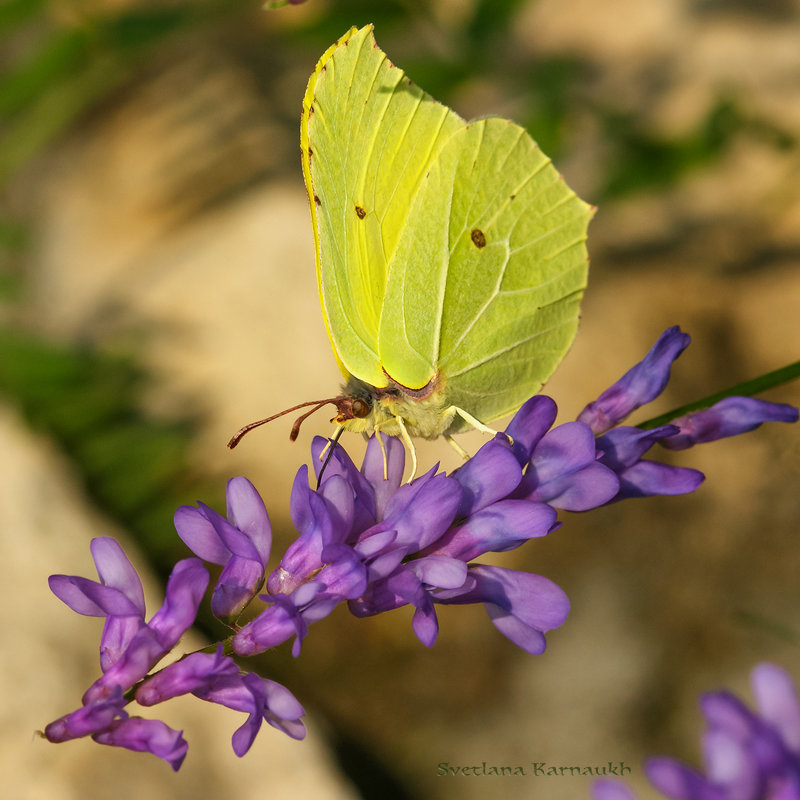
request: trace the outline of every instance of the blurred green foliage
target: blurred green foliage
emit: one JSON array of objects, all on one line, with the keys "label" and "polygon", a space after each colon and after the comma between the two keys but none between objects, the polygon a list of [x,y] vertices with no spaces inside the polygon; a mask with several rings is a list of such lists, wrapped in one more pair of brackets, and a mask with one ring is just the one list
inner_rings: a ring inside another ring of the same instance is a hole
[{"label": "blurred green foliage", "polygon": [[[474,0],[456,22],[444,24],[426,0],[310,0],[301,6],[265,11],[253,0],[199,0],[161,4],[141,2],[90,5],[52,0],[7,0],[0,8],[0,140],[0,183],[6,182],[16,170],[104,98],[133,77],[155,50],[192,33],[216,34],[239,43],[242,56],[258,67],[260,50],[278,51],[284,72],[301,64],[308,68],[324,49],[351,26],[375,22],[382,46],[427,91],[446,102],[476,80],[493,86],[522,110],[519,117],[546,152],[557,158],[568,144],[567,133],[578,116],[594,116],[613,156],[608,159],[609,174],[595,201],[678,180],[683,173],[720,156],[733,135],[745,130],[785,146],[794,145],[793,138],[755,120],[746,120],[729,98],[712,107],[696,132],[684,138],[663,138],[643,127],[636,114],[599,103],[587,90],[593,65],[574,56],[525,53],[515,44],[514,29],[525,0]],[[260,80],[276,80],[274,58]],[[296,23],[282,24],[299,13]]]},{"label": "blurred green foliage", "polygon": [[99,507],[109,512],[138,538],[158,566],[169,567],[183,550],[171,527],[172,514],[179,504],[193,502],[200,491],[205,498],[221,494],[218,487],[211,488],[187,464],[186,455],[193,428],[191,420],[166,421],[150,418],[140,410],[142,390],[147,383],[144,374],[129,359],[104,355],[90,349],[74,349],[19,332],[0,327],[0,392],[15,399],[33,426],[46,431],[56,438],[83,476],[88,489]]}]

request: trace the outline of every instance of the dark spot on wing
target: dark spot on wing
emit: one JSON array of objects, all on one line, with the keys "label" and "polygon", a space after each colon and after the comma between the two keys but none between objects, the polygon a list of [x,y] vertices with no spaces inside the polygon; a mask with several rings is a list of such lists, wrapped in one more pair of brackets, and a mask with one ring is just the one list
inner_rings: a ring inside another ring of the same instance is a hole
[{"label": "dark spot on wing", "polygon": [[483,232],[477,228],[473,228],[471,232],[471,239],[474,245],[478,248],[482,248],[486,246],[486,238]]},{"label": "dark spot on wing", "polygon": [[366,215],[366,211],[365,210],[361,205],[357,204],[355,206],[355,210],[356,214],[359,218],[360,219],[364,219]]},{"label": "dark spot on wing", "polygon": [[315,193],[314,197],[314,201],[317,206],[321,206],[321,201],[319,197]]}]

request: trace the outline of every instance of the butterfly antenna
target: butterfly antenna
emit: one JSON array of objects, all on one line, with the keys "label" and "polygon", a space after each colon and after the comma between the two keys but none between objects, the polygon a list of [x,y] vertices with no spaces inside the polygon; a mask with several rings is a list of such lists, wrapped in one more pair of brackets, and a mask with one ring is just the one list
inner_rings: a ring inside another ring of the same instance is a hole
[{"label": "butterfly antenna", "polygon": [[328,448],[328,453],[318,475],[317,482],[317,490],[319,489],[324,472],[333,454],[336,445],[344,430],[344,427],[339,427],[333,436],[329,437]]},{"label": "butterfly antenna", "polygon": [[330,398],[319,401],[309,401],[291,407],[269,417],[249,423],[236,432],[227,444],[228,449],[234,449],[244,436],[253,429],[298,409],[310,406],[314,406],[311,410],[302,415],[293,425],[290,435],[290,440],[294,441],[297,437],[300,426],[305,419],[323,406],[329,403],[336,403],[337,398]]}]

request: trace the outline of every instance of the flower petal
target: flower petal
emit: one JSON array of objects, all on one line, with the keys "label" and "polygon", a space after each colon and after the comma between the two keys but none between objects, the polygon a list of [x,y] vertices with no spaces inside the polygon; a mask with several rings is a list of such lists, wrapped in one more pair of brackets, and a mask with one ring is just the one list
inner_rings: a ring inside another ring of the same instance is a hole
[{"label": "flower petal", "polygon": [[627,498],[660,495],[674,495],[688,493],[695,491],[706,477],[697,470],[671,466],[647,460],[642,460],[620,474],[620,491],[613,499],[617,501]]},{"label": "flower petal", "polygon": [[660,791],[669,797],[678,800],[728,800],[722,791],[713,789],[699,772],[671,758],[660,757],[648,759],[645,765],[645,771],[651,783]]},{"label": "flower petal", "polygon": [[74,611],[80,614],[90,616],[131,616],[138,617],[140,613],[139,608],[128,596],[118,589],[104,585],[78,576],[53,575],[48,578],[49,587],[54,594]]},{"label": "flower petal", "polygon": [[456,513],[457,517],[465,517],[510,494],[518,485],[522,477],[522,467],[506,442],[492,440],[483,445],[471,459],[450,475],[462,487],[462,497]]},{"label": "flower petal", "polygon": [[545,648],[545,632],[561,625],[569,613],[569,601],[563,590],[547,578],[534,574],[485,565],[473,565],[469,570],[471,576],[475,578],[474,588],[465,592],[435,592],[435,602],[450,604],[482,602],[496,628],[518,646],[532,654],[541,654]]},{"label": "flower petal", "polygon": [[644,359],[629,370],[617,382],[607,389],[594,401],[588,404],[578,416],[578,420],[588,424],[595,433],[602,433],[611,428],[624,419],[637,408],[651,401],[661,393],[669,380],[671,365],[689,344],[691,338],[676,326],[668,329],[662,334]]},{"label": "flower petal", "polygon": [[208,562],[223,565],[230,556],[230,552],[207,517],[199,510],[191,506],[180,506],[174,514],[174,525],[179,536],[195,555]]},{"label": "flower petal", "polygon": [[556,402],[546,395],[536,395],[525,402],[516,413],[504,432],[513,439],[512,449],[522,467],[528,462],[535,447],[541,438],[551,427],[555,421],[557,413]]},{"label": "flower petal", "polygon": [[90,543],[90,548],[101,582],[107,586],[117,589],[127,596],[138,610],[139,616],[144,617],[145,611],[145,605],[143,589],[139,576],[119,543],[111,537],[97,537]]},{"label": "flower petal", "polygon": [[593,782],[592,787],[592,800],[637,800],[636,796],[630,788],[622,782],[612,779],[603,778]]},{"label": "flower petal", "polygon": [[[386,505],[390,499],[401,485],[405,464],[405,448],[402,442],[396,437],[392,437],[379,433],[369,439],[361,470],[362,473],[374,490],[377,519],[382,519]],[[382,437],[383,446],[382,450],[378,436]],[[386,466],[386,479],[384,479],[384,462]]]},{"label": "flower petal", "polygon": [[93,734],[106,729],[118,718],[128,718],[124,708],[128,701],[124,699],[122,690],[117,686],[109,695],[96,702],[87,704],[76,710],[48,724],[43,733],[50,742],[58,743]]},{"label": "flower petal", "polygon": [[220,644],[216,653],[191,653],[178,661],[163,668],[139,686],[136,692],[136,701],[143,706],[151,706],[175,697],[187,694],[212,685],[222,675],[239,675],[239,669],[233,659],[222,655],[222,645]]},{"label": "flower petal", "polygon": [[198,558],[189,558],[178,562],[173,569],[167,583],[164,603],[148,623],[148,627],[156,634],[165,652],[172,648],[195,620],[199,606],[209,581],[209,574]]},{"label": "flower petal", "polygon": [[403,484],[387,504],[382,527],[396,531],[397,535],[395,541],[396,546],[406,546],[414,550],[420,550],[440,537],[447,529],[452,522],[461,501],[462,489],[458,482],[441,474],[433,474],[433,470],[410,484]]},{"label": "flower petal", "polygon": [[443,555],[466,562],[486,552],[503,552],[517,547],[529,539],[545,535],[552,529],[557,517],[555,510],[546,504],[514,499],[499,501],[472,515],[462,524],[451,528],[437,541],[421,552],[424,556]]},{"label": "flower petal", "polygon": [[751,680],[752,688],[761,717],[778,732],[788,748],[796,755],[800,755],[800,703],[796,686],[792,678],[787,672],[776,665],[768,663],[761,663],[752,671]]},{"label": "flower petal", "polygon": [[228,521],[244,534],[254,547],[258,555],[258,559],[265,567],[269,556],[272,539],[272,533],[269,518],[263,500],[251,482],[243,477],[234,477],[227,484],[226,492]]},{"label": "flower petal", "polygon": [[159,720],[132,717],[115,723],[105,731],[96,734],[92,737],[97,743],[121,747],[138,752],[149,752],[167,761],[175,772],[179,769],[188,751],[188,744],[182,736],[182,731],[176,731]]}]

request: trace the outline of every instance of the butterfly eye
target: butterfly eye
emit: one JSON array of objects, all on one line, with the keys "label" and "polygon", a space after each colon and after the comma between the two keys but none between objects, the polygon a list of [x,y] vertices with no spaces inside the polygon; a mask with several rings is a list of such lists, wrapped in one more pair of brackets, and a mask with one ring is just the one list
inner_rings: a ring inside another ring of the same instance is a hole
[{"label": "butterfly eye", "polygon": [[354,418],[364,418],[369,415],[371,408],[368,403],[359,398],[354,398],[351,405],[351,413]]}]

